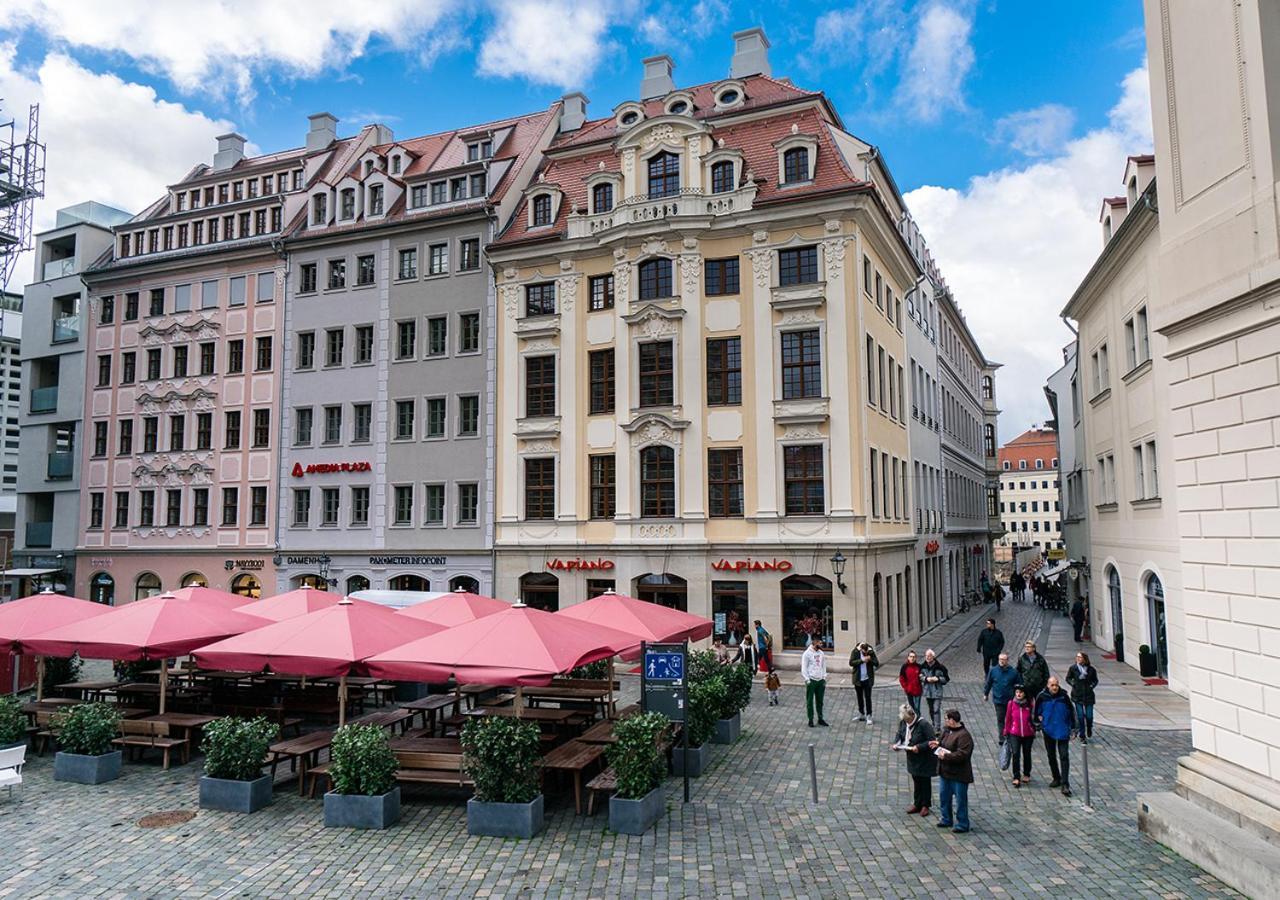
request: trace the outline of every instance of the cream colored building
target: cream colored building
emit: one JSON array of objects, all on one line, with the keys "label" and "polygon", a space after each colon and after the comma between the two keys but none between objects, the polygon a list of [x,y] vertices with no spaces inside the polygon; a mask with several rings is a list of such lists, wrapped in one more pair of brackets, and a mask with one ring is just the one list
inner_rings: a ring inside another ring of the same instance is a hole
[{"label": "cream colored building", "polygon": [[1059,463],[1056,431],[1046,428],[1032,428],[1000,448],[998,452],[1000,493],[999,498],[999,512],[1004,531],[997,543],[1012,556],[1014,546],[1020,549],[1037,548],[1047,557],[1049,549],[1062,549]]}]

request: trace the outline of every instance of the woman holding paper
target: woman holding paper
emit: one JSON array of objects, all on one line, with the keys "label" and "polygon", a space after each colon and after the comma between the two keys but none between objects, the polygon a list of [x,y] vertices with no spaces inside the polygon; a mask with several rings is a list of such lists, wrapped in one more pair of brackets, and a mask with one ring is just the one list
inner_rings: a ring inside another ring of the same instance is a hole
[{"label": "woman holding paper", "polygon": [[930,812],[932,789],[931,782],[937,771],[937,760],[929,746],[935,737],[934,730],[929,722],[921,718],[909,704],[902,704],[900,708],[900,719],[895,742],[891,745],[893,750],[904,754],[908,773],[913,783],[913,804],[907,811],[908,815],[918,814],[927,817]]}]

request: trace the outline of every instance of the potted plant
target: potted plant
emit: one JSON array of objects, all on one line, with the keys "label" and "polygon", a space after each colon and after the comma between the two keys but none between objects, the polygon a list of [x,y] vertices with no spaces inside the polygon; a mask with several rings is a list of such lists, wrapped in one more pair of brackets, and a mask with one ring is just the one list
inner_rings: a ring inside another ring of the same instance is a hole
[{"label": "potted plant", "polygon": [[[703,681],[691,681],[688,686],[688,702],[685,712],[684,727],[687,731],[688,741],[687,759],[689,777],[696,777],[702,774],[710,760],[710,743],[715,733],[720,712],[723,707],[727,691],[724,678],[720,674]],[[671,753],[673,773],[679,777],[685,774],[686,752],[682,741],[673,746]]]},{"label": "potted plant", "polygon": [[1139,663],[1140,673],[1142,677],[1155,677],[1157,674],[1157,660],[1149,645],[1143,644],[1139,646]]},{"label": "potted plant", "polygon": [[732,744],[739,738],[741,730],[741,712],[749,703],[754,674],[746,665],[734,665],[722,668],[722,673],[725,689],[715,728],[714,742],[721,744]]},{"label": "potted plant", "polygon": [[10,695],[0,696],[0,750],[26,745],[26,719],[16,698]]},{"label": "potted plant", "polygon": [[105,703],[83,703],[57,712],[50,722],[61,750],[55,755],[54,779],[85,784],[98,784],[118,778],[121,769],[122,755],[121,750],[112,750],[112,741],[118,733],[120,715],[115,709]]},{"label": "potted plant", "polygon": [[398,765],[396,756],[389,746],[385,729],[374,725],[349,724],[337,730],[332,741],[330,753],[330,776],[334,788],[324,796],[324,823],[326,827],[345,827],[384,829],[397,822],[400,816],[400,789],[394,780]]},{"label": "potted plant", "polygon": [[475,785],[475,795],[467,803],[467,822],[469,835],[530,838],[544,828],[544,799],[539,785],[540,731],[536,724],[509,717],[484,717],[469,720],[462,730],[461,741],[464,754],[463,769]]},{"label": "potted plant", "polygon": [[665,716],[652,712],[632,716],[618,722],[613,730],[617,741],[607,750],[607,758],[616,775],[617,791],[609,800],[609,826],[614,832],[637,835],[642,834],[663,814],[664,796],[660,785],[665,769],[665,761],[659,752],[658,741],[671,724]]},{"label": "potted plant", "polygon": [[52,696],[57,685],[78,681],[82,668],[82,661],[78,654],[74,654],[70,657],[44,657],[42,685],[42,691],[45,696]]},{"label": "potted plant", "polygon": [[204,727],[201,748],[205,756],[205,775],[199,779],[199,804],[201,808],[250,813],[269,805],[272,799],[272,778],[261,771],[269,746],[279,733],[279,726],[263,717],[248,719],[227,717],[213,721]]}]

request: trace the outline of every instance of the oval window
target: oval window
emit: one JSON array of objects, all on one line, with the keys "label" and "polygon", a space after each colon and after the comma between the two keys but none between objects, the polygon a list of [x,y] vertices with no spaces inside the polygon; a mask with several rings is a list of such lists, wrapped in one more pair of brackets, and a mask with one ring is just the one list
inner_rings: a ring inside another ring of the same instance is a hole
[{"label": "oval window", "polygon": [[671,104],[668,111],[669,113],[678,115],[686,112],[688,108],[687,101],[679,100]]},{"label": "oval window", "polygon": [[629,126],[635,123],[639,118],[639,114],[634,111],[630,111],[623,114],[620,120],[624,126]]},{"label": "oval window", "polygon": [[738,101],[739,95],[737,91],[731,89],[723,92],[719,95],[718,101],[719,105],[724,106],[730,105]]}]

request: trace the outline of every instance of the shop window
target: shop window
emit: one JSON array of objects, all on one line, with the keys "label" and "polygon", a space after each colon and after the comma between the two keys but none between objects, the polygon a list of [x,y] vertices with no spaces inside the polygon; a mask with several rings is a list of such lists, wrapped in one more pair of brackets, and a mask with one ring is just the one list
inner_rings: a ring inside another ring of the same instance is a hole
[{"label": "shop window", "polygon": [[449,591],[462,591],[474,594],[479,594],[479,581],[473,577],[464,575],[452,577],[449,582]]},{"label": "shop window", "polygon": [[551,612],[559,611],[559,586],[557,577],[548,573],[527,573],[519,579],[519,594],[522,602],[533,608]]},{"label": "shop window", "polygon": [[713,638],[724,641],[731,646],[737,646],[749,630],[748,603],[748,583],[744,581],[713,581],[711,586],[712,600]]},{"label": "shop window", "polygon": [[792,575],[781,582],[782,594],[783,642],[784,649],[804,650],[814,636],[820,637],[828,648],[833,647],[833,602],[831,582],[820,576]]},{"label": "shop window", "polygon": [[388,589],[395,591],[430,592],[430,580],[416,574],[404,574],[393,577],[388,583]]},{"label": "shop window", "polygon": [[92,602],[108,605],[114,605],[114,597],[115,585],[113,577],[104,572],[98,572],[90,580],[90,598]]},{"label": "shop window", "polygon": [[161,593],[162,587],[159,577],[153,573],[147,572],[139,575],[136,580],[135,589],[135,600],[141,600]]},{"label": "shop window", "polygon": [[349,595],[361,591],[370,590],[370,580],[366,577],[362,575],[351,575],[346,582],[346,593]]},{"label": "shop window", "polygon": [[242,573],[234,578],[231,582],[231,593],[257,600],[261,597],[261,583],[258,577],[249,573]]},{"label": "shop window", "polygon": [[184,588],[193,587],[209,588],[209,584],[207,578],[198,572],[189,572],[183,576],[180,582],[180,587]]},{"label": "shop window", "polygon": [[307,588],[318,590],[328,590],[328,582],[318,574],[310,573],[299,575],[291,579],[292,586],[296,589]]},{"label": "shop window", "polygon": [[687,583],[685,579],[668,573],[656,574],[651,573],[640,576],[636,581],[636,598],[667,607],[687,611]]},{"label": "shop window", "polygon": [[587,599],[591,599],[602,595],[606,593],[615,591],[615,580],[611,579],[588,579],[586,583],[586,591]]}]

